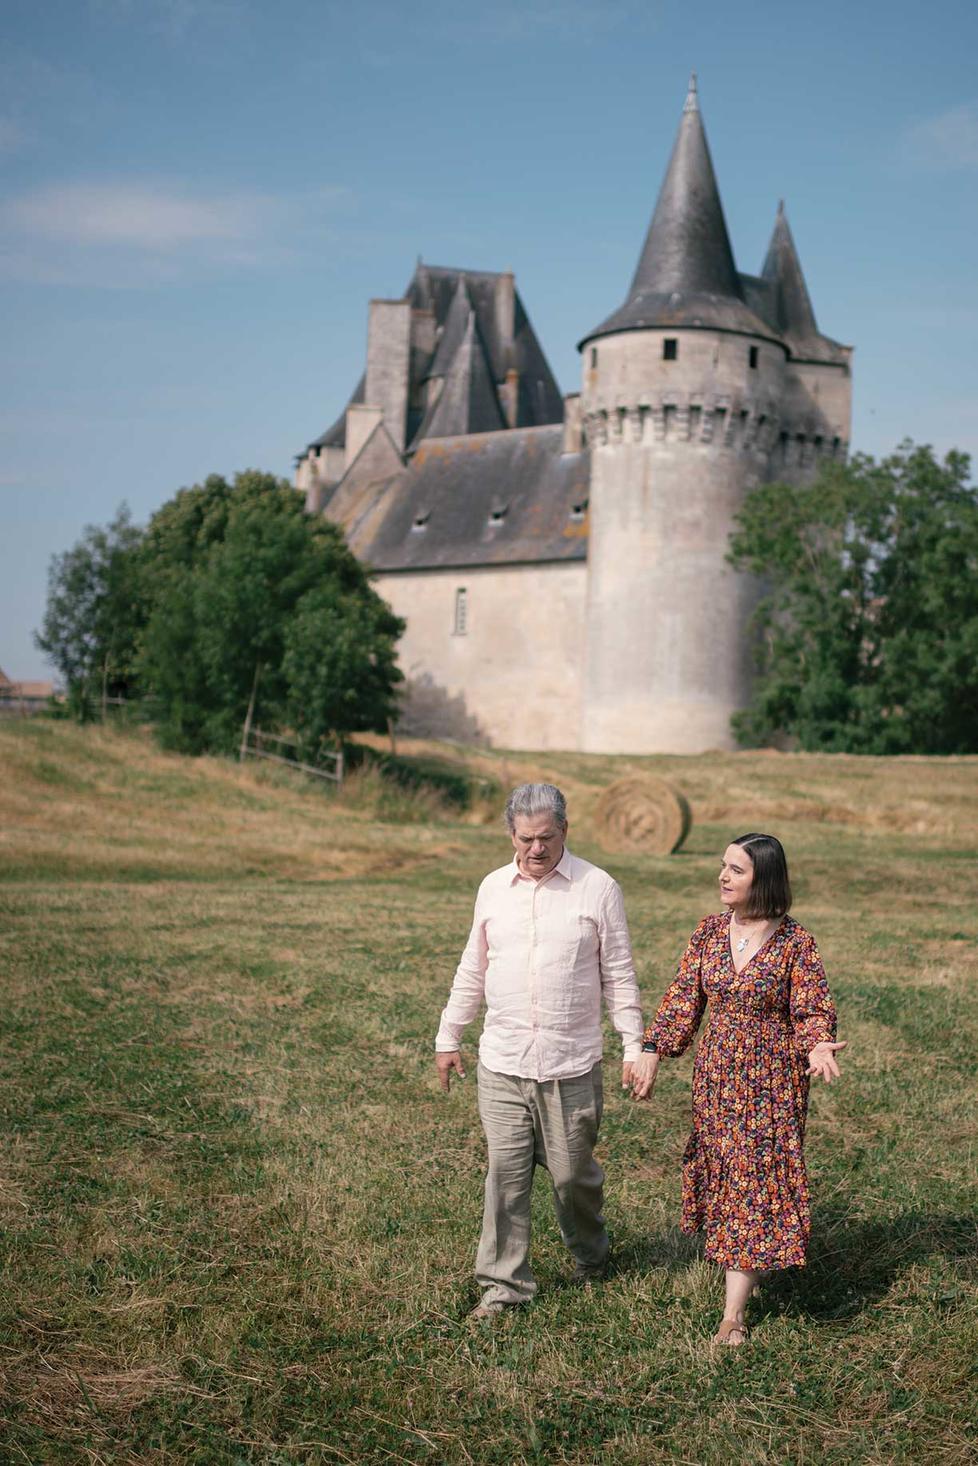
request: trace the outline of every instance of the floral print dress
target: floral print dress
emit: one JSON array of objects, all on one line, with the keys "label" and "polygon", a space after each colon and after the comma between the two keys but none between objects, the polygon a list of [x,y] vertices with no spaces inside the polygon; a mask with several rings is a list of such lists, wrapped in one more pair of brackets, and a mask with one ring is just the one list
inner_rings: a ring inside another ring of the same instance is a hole
[{"label": "floral print dress", "polygon": [[814,938],[788,915],[739,973],[735,970],[729,936],[730,916],[708,915],[693,932],[676,974],[643,1038],[663,1056],[680,1056],[690,1046],[709,1004],[709,1026],[696,1055],[693,1078],[693,1128],[683,1156],[682,1228],[686,1233],[705,1229],[705,1256],[725,1267],[750,1270],[804,1265],[810,1226],[809,1191],[802,1152],[809,1091],[808,1054],[818,1042],[836,1038],[836,1014]]}]

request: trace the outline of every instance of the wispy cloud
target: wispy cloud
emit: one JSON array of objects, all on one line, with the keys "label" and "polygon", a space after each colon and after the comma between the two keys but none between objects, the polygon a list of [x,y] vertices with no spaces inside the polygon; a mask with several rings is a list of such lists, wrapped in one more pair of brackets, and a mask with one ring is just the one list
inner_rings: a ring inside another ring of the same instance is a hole
[{"label": "wispy cloud", "polygon": [[89,0],[90,7],[96,19],[103,22],[137,25],[171,42],[178,43],[184,41],[191,33],[205,27],[223,26],[231,22],[238,23],[247,15],[248,7],[244,0]]},{"label": "wispy cloud", "polygon": [[255,236],[262,217],[275,203],[265,195],[242,193],[206,199],[146,184],[72,183],[42,187],[10,202],[2,212],[18,232],[83,245],[124,245],[169,250],[216,240],[241,240]]},{"label": "wispy cloud", "polygon": [[73,182],[40,186],[0,204],[0,274],[37,283],[127,286],[150,286],[196,278],[215,269],[250,270],[276,265],[300,252],[312,238],[321,243],[339,216],[350,212],[354,201],[348,190],[337,188],[281,195],[248,191],[207,192],[170,181],[144,180]]},{"label": "wispy cloud", "polygon": [[978,167],[978,101],[969,101],[917,122],[908,129],[904,138],[904,154],[915,166],[936,171],[948,171]]}]

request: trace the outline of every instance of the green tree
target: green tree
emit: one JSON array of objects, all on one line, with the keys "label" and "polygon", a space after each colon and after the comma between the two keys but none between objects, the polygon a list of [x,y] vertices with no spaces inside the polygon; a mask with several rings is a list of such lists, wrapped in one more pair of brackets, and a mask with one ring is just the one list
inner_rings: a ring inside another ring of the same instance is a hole
[{"label": "green tree", "polygon": [[881,463],[860,454],[847,465],[831,464],[809,485],[764,484],[749,493],[730,544],[733,566],[760,576],[763,592],[756,614],[757,678],[751,707],[734,718],[735,731],[745,743],[764,743],[786,736],[804,749],[877,753],[954,753],[978,751],[978,498],[967,455],[952,452],[939,462],[930,447],[906,443]]},{"label": "green tree", "polygon": [[141,581],[141,530],[132,524],[128,508],[123,504],[108,528],[88,526],[76,546],[51,560],[47,602],[41,630],[34,635],[37,646],[51,659],[65,685],[71,705],[79,716],[88,716],[102,696],[131,698],[137,690],[138,642],[147,609]]},{"label": "green tree", "polygon": [[[264,727],[294,727],[310,757],[324,736],[340,737],[359,728],[384,728],[399,679],[393,644],[403,627],[380,600],[336,527],[305,513],[301,496],[285,481],[253,470],[237,475],[233,486],[217,476],[176,496],[153,517],[146,535],[147,578],[151,585],[152,610],[143,641],[142,665],[164,742],[186,751],[234,751],[253,691],[257,689],[258,720]],[[363,638],[365,665],[336,657],[332,641],[352,635]]]},{"label": "green tree", "polygon": [[403,677],[396,665],[395,644],[405,625],[376,594],[351,587],[344,588],[335,577],[306,591],[285,631],[283,671],[287,687],[287,717],[305,757],[313,757],[324,742],[333,745],[349,732],[368,730],[382,731],[396,712],[396,689]]}]

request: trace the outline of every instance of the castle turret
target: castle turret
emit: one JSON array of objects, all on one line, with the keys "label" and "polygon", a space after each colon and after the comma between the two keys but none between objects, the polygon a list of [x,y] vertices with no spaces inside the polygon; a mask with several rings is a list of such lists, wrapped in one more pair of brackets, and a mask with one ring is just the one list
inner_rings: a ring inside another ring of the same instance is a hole
[{"label": "castle turret", "polygon": [[[583,339],[582,410],[592,458],[585,678],[582,748],[610,752],[698,751],[731,746],[730,716],[746,700],[750,671],[747,624],[757,594],[752,583],[725,563],[730,533],[747,489],[767,476],[771,449],[778,442],[788,349],[770,318],[750,303],[745,281],[736,270],[692,78],[672,155],[628,297],[621,308]],[[769,293],[760,281],[754,297]]]},{"label": "castle turret", "polygon": [[819,332],[800,261],[782,202],[780,202],[761,277],[769,298],[769,314],[790,352],[777,450],[771,462],[771,475],[791,481],[814,476],[825,457],[844,457],[848,449],[851,415],[850,349]]}]

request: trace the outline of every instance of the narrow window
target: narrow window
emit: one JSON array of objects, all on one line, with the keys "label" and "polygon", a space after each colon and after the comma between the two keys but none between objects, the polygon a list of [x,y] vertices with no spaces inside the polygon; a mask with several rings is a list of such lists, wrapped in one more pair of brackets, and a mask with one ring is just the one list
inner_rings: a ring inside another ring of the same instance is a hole
[{"label": "narrow window", "polygon": [[664,338],[663,343],[663,360],[678,360],[678,338]]},{"label": "narrow window", "polygon": [[592,347],[590,351],[590,367],[593,369],[597,367],[598,357],[598,352],[596,347]]},{"label": "narrow window", "polygon": [[454,635],[467,635],[467,588],[457,588],[455,598],[454,629]]},{"label": "narrow window", "polygon": [[758,369],[759,349],[755,346],[751,346],[749,349],[749,365],[750,369]]}]

